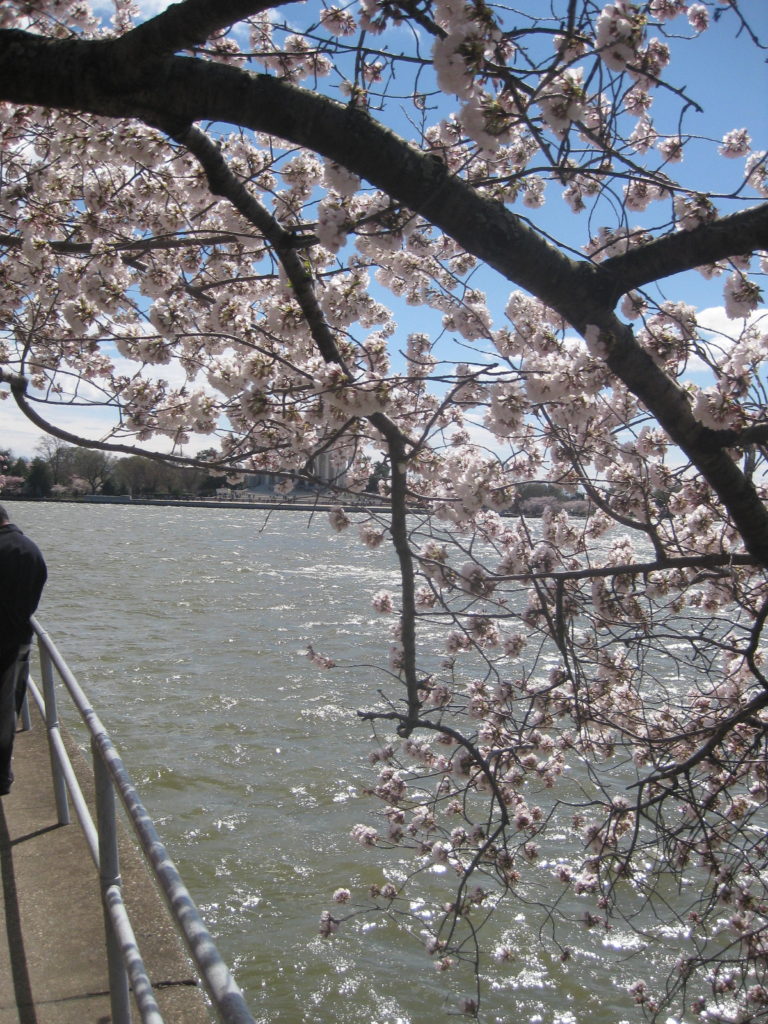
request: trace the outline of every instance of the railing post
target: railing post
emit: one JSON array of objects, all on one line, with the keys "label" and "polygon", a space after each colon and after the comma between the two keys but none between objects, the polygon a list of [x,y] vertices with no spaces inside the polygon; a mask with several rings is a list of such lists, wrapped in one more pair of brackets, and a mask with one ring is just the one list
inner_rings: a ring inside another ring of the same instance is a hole
[{"label": "railing post", "polygon": [[99,848],[99,872],[103,906],[112,1017],[113,1024],[131,1024],[130,994],[127,974],[123,961],[121,948],[113,927],[107,904],[107,893],[112,887],[121,888],[115,812],[114,789],[107,769],[102,759],[96,742],[93,738],[91,743],[93,762]]},{"label": "railing post", "polygon": [[56,698],[53,665],[49,654],[43,643],[38,640],[39,659],[45,706],[45,717],[49,748],[54,794],[59,824],[65,825],[70,823],[70,818],[65,778],[57,757],[55,749],[51,739],[52,732],[59,729],[59,725]]},{"label": "railing post", "polygon": [[31,728],[31,718],[29,708],[28,694],[25,694],[21,709],[21,727],[22,731],[29,731]]}]

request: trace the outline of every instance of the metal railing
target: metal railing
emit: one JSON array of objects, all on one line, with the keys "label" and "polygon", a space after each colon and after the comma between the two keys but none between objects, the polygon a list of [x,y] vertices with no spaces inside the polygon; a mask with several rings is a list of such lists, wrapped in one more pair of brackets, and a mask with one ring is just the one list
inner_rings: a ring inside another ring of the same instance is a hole
[{"label": "metal railing", "polygon": [[[99,875],[105,916],[106,947],[113,1024],[131,1024],[131,990],[143,1024],[163,1024],[163,1017],[156,1001],[122,895],[118,849],[115,793],[120,799],[144,857],[158,883],[174,923],[188,951],[219,1020],[225,1024],[255,1024],[254,1018],[207,930],[201,916],[147,813],[110,737],[75,678],[45,630],[34,618],[32,622],[37,638],[42,692],[31,678],[28,689],[45,721],[50,751],[54,794],[59,824],[70,824],[69,800],[73,805]],[[96,823],[88,807],[61,735],[57,710],[56,675],[63,684],[89,732],[94,770]],[[29,728],[29,712],[25,707],[22,726]]]}]

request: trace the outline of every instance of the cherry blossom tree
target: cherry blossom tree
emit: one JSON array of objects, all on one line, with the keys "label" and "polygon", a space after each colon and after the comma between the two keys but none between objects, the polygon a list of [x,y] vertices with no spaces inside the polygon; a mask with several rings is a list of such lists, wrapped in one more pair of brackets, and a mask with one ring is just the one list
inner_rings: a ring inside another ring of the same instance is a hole
[{"label": "cherry blossom tree", "polygon": [[[333,511],[336,529],[357,525],[362,545],[391,544],[399,568],[400,592],[370,595],[391,634],[391,651],[361,715],[376,731],[374,795],[382,813],[353,832],[362,846],[394,850],[392,874],[368,894],[367,906],[405,921],[413,886],[438,887],[437,912],[409,921],[446,975],[479,968],[493,911],[540,892],[546,942],[567,959],[561,924],[606,931],[618,921],[649,938],[671,927],[687,944],[663,980],[638,977],[627,997],[650,1015],[692,1011],[704,1019],[757,1020],[768,1008],[768,842],[766,838],[768,695],[762,630],[768,617],[765,363],[768,341],[760,307],[768,246],[768,162],[733,107],[733,126],[713,137],[693,80],[697,48],[715,32],[760,74],[766,43],[761,2],[525,0],[514,9],[480,0],[364,0],[351,5],[185,0],[150,18],[131,2],[116,0],[109,16],[74,0],[4,3],[0,16],[2,326],[0,364],[5,394],[34,423],[67,443],[185,463],[311,479],[320,456],[334,454],[339,494],[364,490],[374,465],[386,459],[392,471],[379,485],[392,510],[384,518]],[[586,519],[551,508],[536,522],[517,515],[517,484],[548,481],[589,499]],[[688,299],[694,276],[718,291],[726,314],[715,330]],[[363,909],[360,895],[341,887],[320,925],[327,936]],[[110,411],[112,423],[84,437],[61,427],[61,414]],[[213,460],[188,455],[196,434],[218,439]],[[464,1011],[479,1012],[479,984],[461,997]],[[309,650],[319,667],[331,668],[333,652]],[[495,951],[502,971],[511,949],[502,941]]]}]

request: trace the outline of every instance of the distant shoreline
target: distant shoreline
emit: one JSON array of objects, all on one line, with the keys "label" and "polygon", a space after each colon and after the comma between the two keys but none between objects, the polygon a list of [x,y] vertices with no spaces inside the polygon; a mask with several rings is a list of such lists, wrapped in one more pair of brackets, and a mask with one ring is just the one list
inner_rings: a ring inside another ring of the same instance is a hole
[{"label": "distant shoreline", "polygon": [[[0,503],[22,501],[56,504],[60,503],[201,508],[273,511],[293,511],[309,513],[325,513],[340,509],[348,513],[360,512],[380,515],[391,513],[391,506],[387,504],[333,502],[313,500],[280,501],[264,499],[247,500],[235,499],[132,498],[127,496],[95,495],[72,498],[32,498],[25,496],[0,496]],[[587,515],[586,507],[576,508],[577,502],[564,502],[556,500],[536,499],[536,506],[516,511],[504,511],[499,514],[505,517],[522,515],[526,518],[541,518],[544,508],[549,507],[554,512],[567,511],[576,518],[583,518]],[[407,511],[415,513],[426,510],[415,506]]]},{"label": "distant shoreline", "polygon": [[110,497],[95,496],[78,500],[95,504],[112,504],[210,508],[223,509],[240,509],[317,512],[327,512],[340,508],[347,512],[358,511],[387,513],[391,510],[389,505],[350,504],[309,501],[284,501],[228,499],[222,500],[211,499],[135,498]]},{"label": "distant shoreline", "polygon": [[49,504],[93,504],[108,505],[189,507],[223,509],[244,509],[280,511],[327,512],[340,508],[347,512],[390,513],[390,505],[377,505],[365,503],[349,503],[307,500],[297,501],[248,500],[228,499],[221,500],[213,499],[137,498],[122,496],[92,495],[74,498],[33,498],[26,496],[0,496],[0,503],[7,502],[22,501]]}]

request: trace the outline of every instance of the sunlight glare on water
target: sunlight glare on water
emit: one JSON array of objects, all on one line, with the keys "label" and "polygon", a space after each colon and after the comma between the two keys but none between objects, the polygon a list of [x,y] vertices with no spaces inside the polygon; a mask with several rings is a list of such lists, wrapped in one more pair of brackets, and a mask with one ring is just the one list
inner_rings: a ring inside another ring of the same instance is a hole
[{"label": "sunlight glare on water", "polygon": [[[339,885],[364,890],[400,870],[395,859],[362,850],[348,835],[355,822],[370,822],[375,806],[360,790],[373,781],[369,765],[370,729],[356,717],[357,709],[374,704],[380,680],[372,666],[386,664],[390,625],[372,610],[369,599],[379,589],[397,589],[390,552],[363,548],[353,532],[334,534],[324,516],[299,512],[82,504],[13,503],[13,519],[43,548],[51,574],[38,614],[111,733],[150,813],[259,1022],[266,1024],[441,1024],[456,1020],[456,992],[447,977],[435,971],[418,937],[408,936],[386,920],[362,917],[328,941],[318,937],[318,920]],[[536,924],[516,905],[497,921],[498,937],[516,950],[508,972],[489,974],[483,1020],[569,1024],[615,1024],[631,1007],[620,962],[636,944],[636,937],[616,935],[612,946],[584,937],[579,955],[566,964],[543,949]],[[320,670],[305,657],[307,643],[338,661],[336,670]]]}]

